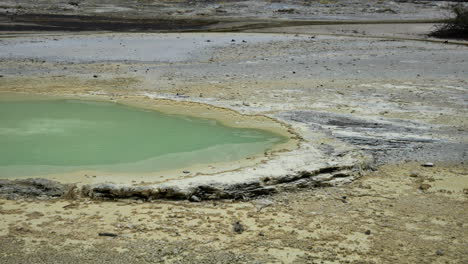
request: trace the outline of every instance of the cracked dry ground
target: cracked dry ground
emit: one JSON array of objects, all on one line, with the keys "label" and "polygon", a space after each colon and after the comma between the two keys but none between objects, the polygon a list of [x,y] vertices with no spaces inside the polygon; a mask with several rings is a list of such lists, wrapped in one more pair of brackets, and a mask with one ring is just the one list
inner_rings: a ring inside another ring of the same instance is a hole
[{"label": "cracked dry ground", "polygon": [[[362,178],[347,186],[283,193],[248,201],[211,201],[196,203],[169,201],[159,201],[148,203],[133,201],[121,201],[59,200],[55,201],[1,200],[0,263],[223,263],[467,263],[468,250],[467,205],[468,191],[466,187],[468,171],[465,165],[438,164],[434,167],[426,168],[417,163],[405,163],[396,165],[385,165],[372,172],[366,172]],[[239,220],[245,229],[241,234],[234,232],[232,224]],[[100,232],[116,233],[116,237],[98,236]]]}]

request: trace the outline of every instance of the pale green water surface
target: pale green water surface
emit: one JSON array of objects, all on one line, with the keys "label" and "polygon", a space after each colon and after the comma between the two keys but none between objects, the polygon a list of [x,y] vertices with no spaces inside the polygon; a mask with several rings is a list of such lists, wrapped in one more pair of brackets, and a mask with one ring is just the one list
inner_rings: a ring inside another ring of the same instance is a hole
[{"label": "pale green water surface", "polygon": [[73,100],[27,100],[23,101],[0,101],[0,177],[5,177],[59,173],[78,170],[100,170],[109,172],[148,172],[177,169],[196,164],[233,161],[263,152],[278,143],[285,142],[284,137],[262,130],[233,128],[224,126],[215,121],[175,115],[169,115],[154,111],[135,108],[114,103]]}]

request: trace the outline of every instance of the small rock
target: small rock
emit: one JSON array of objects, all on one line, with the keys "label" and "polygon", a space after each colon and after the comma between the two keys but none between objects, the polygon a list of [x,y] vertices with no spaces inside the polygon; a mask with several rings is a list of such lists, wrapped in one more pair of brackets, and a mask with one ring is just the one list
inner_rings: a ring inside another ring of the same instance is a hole
[{"label": "small rock", "polygon": [[190,171],[184,170],[183,173],[186,174],[190,173]]},{"label": "small rock", "polygon": [[431,185],[427,184],[421,184],[419,187],[420,190],[425,191],[432,187]]},{"label": "small rock", "polygon": [[233,225],[233,231],[236,233],[240,234],[244,232],[245,230],[244,226],[238,221],[236,221]]},{"label": "small rock", "polygon": [[434,167],[434,164],[429,162],[426,163],[422,164],[421,165],[421,166],[426,167]]},{"label": "small rock", "polygon": [[201,198],[197,197],[199,196],[193,195],[189,198],[189,201],[194,202],[201,202],[202,201]]},{"label": "small rock", "polygon": [[371,231],[370,230],[366,230],[364,233],[367,235],[370,235],[371,233]]},{"label": "small rock", "polygon": [[439,250],[436,251],[436,255],[438,256],[442,256],[446,253],[444,251],[439,249]]},{"label": "small rock", "polygon": [[114,233],[102,232],[103,233],[98,233],[99,236],[116,237],[118,236],[118,235]]},{"label": "small rock", "polygon": [[417,172],[411,172],[409,176],[415,178],[419,176],[419,173]]},{"label": "small rock", "polygon": [[93,78],[98,78],[98,75],[93,75]]},{"label": "small rock", "polygon": [[261,236],[265,236],[266,235],[262,232],[261,232],[257,235]]}]

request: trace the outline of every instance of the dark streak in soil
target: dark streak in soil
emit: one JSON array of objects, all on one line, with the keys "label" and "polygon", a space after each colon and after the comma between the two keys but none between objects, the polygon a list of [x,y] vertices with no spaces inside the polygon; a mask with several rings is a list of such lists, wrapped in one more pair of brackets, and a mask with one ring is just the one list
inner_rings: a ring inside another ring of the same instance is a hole
[{"label": "dark streak in soil", "polygon": [[103,16],[65,15],[43,14],[23,14],[21,15],[0,16],[0,31],[26,31],[30,30],[43,31],[113,31],[117,32],[138,31],[191,31],[198,30],[207,26],[218,22],[210,20],[194,19],[144,19],[136,18],[132,19],[119,17]]},{"label": "dark streak in soil", "polygon": [[[238,32],[251,29],[259,29],[275,27],[281,27],[315,25],[358,24],[367,24],[370,22],[360,21],[336,21],[302,20],[266,19],[243,19],[195,18],[146,18],[113,16],[93,15],[44,14],[31,14],[14,14],[0,15],[0,31],[102,31],[125,32],[136,32],[140,31],[151,32]],[[371,24],[402,23],[419,23],[440,22],[440,20],[427,20],[389,21],[372,21]]]}]

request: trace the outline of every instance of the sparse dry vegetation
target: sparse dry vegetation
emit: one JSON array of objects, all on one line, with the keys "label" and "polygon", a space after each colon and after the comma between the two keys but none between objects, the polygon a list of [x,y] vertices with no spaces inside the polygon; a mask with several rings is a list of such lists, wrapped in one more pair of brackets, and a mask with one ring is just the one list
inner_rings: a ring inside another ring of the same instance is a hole
[{"label": "sparse dry vegetation", "polygon": [[429,35],[431,36],[441,38],[451,38],[468,39],[468,7],[461,4],[459,4],[452,7],[452,10],[454,17],[449,19],[448,21],[439,27]]}]

